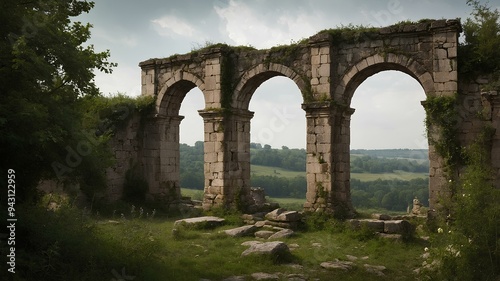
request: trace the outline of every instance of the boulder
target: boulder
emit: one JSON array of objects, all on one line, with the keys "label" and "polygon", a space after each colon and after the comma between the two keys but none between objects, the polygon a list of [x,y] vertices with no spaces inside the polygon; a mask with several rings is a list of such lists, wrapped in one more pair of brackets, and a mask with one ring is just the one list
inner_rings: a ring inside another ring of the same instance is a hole
[{"label": "boulder", "polygon": [[274,231],[263,230],[255,232],[255,237],[260,238],[267,239],[276,233],[272,232]]},{"label": "boulder", "polygon": [[273,260],[278,261],[291,255],[290,251],[287,245],[280,241],[274,241],[272,242],[267,242],[259,244],[255,244],[251,246],[241,254],[242,257],[252,255],[259,255],[268,256],[272,258]]},{"label": "boulder", "polygon": [[247,225],[240,227],[226,230],[223,232],[230,236],[235,237],[248,236],[253,234],[257,229],[257,227],[253,225]]},{"label": "boulder", "polygon": [[225,221],[225,219],[217,217],[209,216],[205,216],[203,217],[199,217],[184,219],[179,220],[175,221],[174,226],[174,228],[183,225],[188,227],[203,228],[214,228],[218,226],[223,225]]},{"label": "boulder", "polygon": [[294,231],[289,229],[283,229],[271,235],[268,239],[276,239],[287,238],[293,235],[294,233]]}]

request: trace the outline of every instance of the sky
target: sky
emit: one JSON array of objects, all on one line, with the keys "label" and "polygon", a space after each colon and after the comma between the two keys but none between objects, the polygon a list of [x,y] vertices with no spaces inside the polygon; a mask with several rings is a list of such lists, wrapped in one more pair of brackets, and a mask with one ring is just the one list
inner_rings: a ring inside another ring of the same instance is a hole
[{"label": "sky", "polygon": [[[139,62],[152,58],[168,57],[174,54],[183,54],[210,43],[225,43],[231,45],[249,45],[261,50],[282,44],[288,44],[311,36],[324,29],[340,27],[351,24],[377,27],[390,25],[403,20],[442,19],[468,18],[472,9],[466,5],[466,0],[296,0],[145,0],[141,1],[123,0],[95,0],[95,7],[87,14],[80,16],[76,20],[92,23],[92,36],[88,43],[93,44],[97,51],[111,50],[110,61],[118,63],[112,74],[96,73],[95,82],[105,95],[120,93],[135,97],[141,94],[141,72]],[[424,124],[424,111],[420,103],[425,97],[424,91],[416,80],[405,74],[395,71],[385,71],[374,75],[363,82],[355,92],[351,107],[356,109],[351,120],[351,149],[427,148]],[[251,141],[270,145],[274,148],[285,146],[292,148],[306,148],[306,123],[305,113],[301,108],[302,98],[297,86],[288,78],[274,77],[262,84],[253,95],[249,109],[255,112],[251,125]],[[195,141],[203,140],[203,121],[196,111],[205,107],[200,89],[195,88],[186,95],[179,113],[185,117],[181,124],[180,142],[193,145]],[[500,0],[490,1],[490,6],[500,9]]]}]

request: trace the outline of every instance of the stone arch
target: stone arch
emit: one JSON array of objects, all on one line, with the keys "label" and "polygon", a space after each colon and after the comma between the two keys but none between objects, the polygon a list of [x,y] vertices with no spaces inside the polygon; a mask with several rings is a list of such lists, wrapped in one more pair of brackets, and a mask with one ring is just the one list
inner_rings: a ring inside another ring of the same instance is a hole
[{"label": "stone arch", "polygon": [[398,55],[390,53],[384,57],[378,54],[365,58],[359,61],[350,68],[343,77],[338,87],[336,88],[335,95],[339,100],[342,100],[349,105],[355,91],[361,83],[369,77],[379,72],[389,70],[395,70],[400,71],[409,75],[418,81],[424,90],[427,96],[435,91],[433,77],[420,63],[402,54],[398,54]]},{"label": "stone arch", "polygon": [[275,76],[282,76],[287,77],[295,83],[301,92],[303,97],[307,90],[307,83],[301,78],[299,74],[290,68],[284,65],[273,63],[267,64],[260,64],[245,72],[241,77],[236,87],[232,105],[234,108],[247,109],[254,92],[262,83]]},{"label": "stone arch", "polygon": [[205,84],[202,79],[191,73],[182,70],[178,70],[167,80],[164,83],[158,94],[156,101],[156,114],[163,116],[178,116],[181,104],[186,94],[195,87],[197,87],[202,91],[205,101],[207,100],[205,92]]}]

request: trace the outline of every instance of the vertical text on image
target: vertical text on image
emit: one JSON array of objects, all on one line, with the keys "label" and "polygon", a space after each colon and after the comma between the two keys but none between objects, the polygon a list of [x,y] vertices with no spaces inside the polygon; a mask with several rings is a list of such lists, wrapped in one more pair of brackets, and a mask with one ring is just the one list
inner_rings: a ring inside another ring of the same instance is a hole
[{"label": "vertical text on image", "polygon": [[7,227],[9,230],[9,234],[7,243],[9,247],[7,258],[8,270],[11,273],[15,273],[15,261],[16,259],[15,254],[16,250],[15,248],[16,240],[15,225],[17,221],[15,213],[15,209],[16,199],[15,195],[16,187],[16,181],[15,170],[9,168],[7,178],[8,187],[7,192],[8,192],[7,197],[7,208],[8,214],[7,223]]}]

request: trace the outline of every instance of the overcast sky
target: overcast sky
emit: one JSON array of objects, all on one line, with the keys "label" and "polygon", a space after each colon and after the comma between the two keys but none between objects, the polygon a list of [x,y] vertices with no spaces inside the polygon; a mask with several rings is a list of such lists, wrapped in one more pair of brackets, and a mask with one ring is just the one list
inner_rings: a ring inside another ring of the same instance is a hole
[{"label": "overcast sky", "polygon": [[[98,51],[111,50],[111,61],[119,64],[112,74],[97,73],[96,82],[104,94],[121,92],[131,96],[140,96],[140,69],[137,63],[152,58],[159,58],[186,53],[208,42],[220,42],[232,45],[249,45],[261,49],[306,38],[321,30],[350,24],[375,26],[385,26],[404,20],[418,20],[423,18],[440,19],[462,18],[462,22],[470,16],[471,8],[466,5],[466,0],[310,0],[170,0],[145,0],[141,1],[123,0],[96,0],[95,7],[90,13],[79,18],[82,22],[89,22],[93,25],[91,42]],[[424,111],[419,101],[426,99],[423,90],[416,80],[401,72],[385,71],[366,79],[355,92],[351,107],[356,109],[351,121],[351,148],[428,148],[424,132]],[[301,107],[302,99],[298,89],[289,78],[275,77],[263,83],[257,90],[251,100],[250,109],[256,113],[252,121],[251,141],[278,147],[304,148],[306,139],[305,114]],[[190,144],[203,139],[203,121],[196,111],[204,107],[202,93],[196,88],[188,93],[181,106],[181,114],[186,117],[181,124],[181,142]],[[500,7],[500,0],[489,1],[493,7]]]}]

